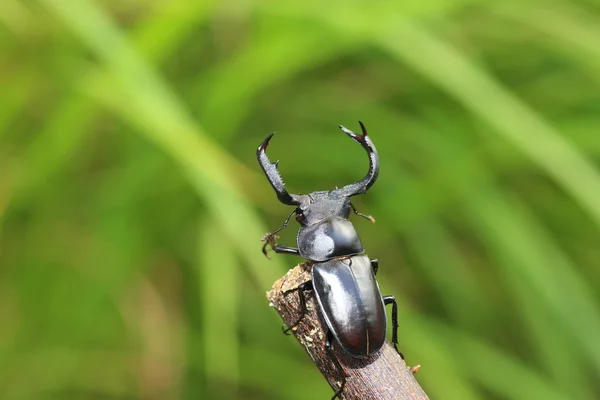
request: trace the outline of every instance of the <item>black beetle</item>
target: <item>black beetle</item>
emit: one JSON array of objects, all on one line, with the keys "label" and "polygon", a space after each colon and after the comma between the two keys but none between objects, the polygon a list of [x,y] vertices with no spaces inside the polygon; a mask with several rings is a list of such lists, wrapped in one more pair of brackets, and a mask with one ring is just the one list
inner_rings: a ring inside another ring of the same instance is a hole
[{"label": "black beetle", "polygon": [[[331,352],[332,337],[336,339],[344,351],[356,358],[366,358],[378,351],[385,343],[387,324],[385,305],[392,304],[392,343],[397,352],[398,338],[397,303],[393,296],[382,296],[375,278],[378,266],[377,260],[371,260],[366,256],[360,239],[353,225],[348,219],[351,208],[356,214],[374,222],[372,217],[359,213],[350,202],[350,196],[365,193],[374,184],[379,172],[379,160],[377,151],[361,121],[362,136],[341,126],[341,130],[362,146],[369,156],[369,171],[364,179],[341,188],[328,191],[319,191],[304,195],[289,194],[277,169],[278,162],[271,163],[266,154],[266,149],[273,135],[269,135],[257,149],[258,161],[281,202],[296,207],[281,227],[263,237],[263,252],[267,256],[267,244],[277,253],[298,255],[312,262],[312,279],[298,287],[301,310],[300,317],[295,324],[284,330],[285,334],[300,322],[306,311],[305,291],[314,290],[323,317],[329,329],[326,336],[325,346],[339,369],[343,372],[336,357]],[[282,246],[276,243],[276,233],[285,228],[293,214],[301,225],[297,237],[297,247]],[[340,389],[334,395],[333,400],[342,392],[346,381],[344,376]]]}]

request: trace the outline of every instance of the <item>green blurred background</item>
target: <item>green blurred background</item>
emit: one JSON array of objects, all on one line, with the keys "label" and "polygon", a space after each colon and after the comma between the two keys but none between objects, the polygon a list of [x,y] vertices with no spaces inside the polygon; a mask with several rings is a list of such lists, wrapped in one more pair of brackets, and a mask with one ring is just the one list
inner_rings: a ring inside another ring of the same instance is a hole
[{"label": "green blurred background", "polygon": [[[325,2],[136,0],[0,0],[0,399],[327,399],[333,394],[294,339],[281,334],[279,318],[265,300],[265,291],[300,259],[284,256],[262,257],[260,236],[279,226],[292,209],[279,203],[255,160],[255,149],[268,133],[277,131],[269,149],[291,191],[303,193],[340,186],[364,177],[368,163],[364,151],[336,128],[339,123],[358,131],[357,119],[364,121],[380,153],[382,173],[368,195],[355,197],[356,208],[377,218],[377,224],[353,217],[368,254],[380,260],[379,280],[384,294],[394,294],[400,303],[400,345],[409,365],[422,364],[418,380],[433,399],[595,399],[600,397],[600,23],[600,4],[596,1],[493,2],[472,0],[403,2],[390,0]],[[283,232],[281,242],[293,245],[297,224]]]}]

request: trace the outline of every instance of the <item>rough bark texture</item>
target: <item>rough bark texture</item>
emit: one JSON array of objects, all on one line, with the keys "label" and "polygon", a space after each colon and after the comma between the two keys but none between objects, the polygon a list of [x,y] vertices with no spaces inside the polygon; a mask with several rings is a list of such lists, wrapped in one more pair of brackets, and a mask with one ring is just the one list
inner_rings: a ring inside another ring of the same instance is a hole
[{"label": "rough bark texture", "polygon": [[[390,344],[386,343],[383,348],[369,359],[363,360],[354,358],[346,354],[336,342],[333,346],[334,352],[344,371],[347,380],[341,398],[346,400],[355,399],[387,399],[423,400],[428,398],[405,363]],[[292,331],[294,335],[307,352],[335,392],[340,388],[342,377],[329,355],[324,346],[327,326],[321,319],[318,305],[312,292],[307,292],[307,314]],[[267,297],[288,326],[298,320],[300,307],[297,286],[311,279],[310,268],[307,264],[300,264],[289,272],[274,284],[272,290],[267,293]]]}]

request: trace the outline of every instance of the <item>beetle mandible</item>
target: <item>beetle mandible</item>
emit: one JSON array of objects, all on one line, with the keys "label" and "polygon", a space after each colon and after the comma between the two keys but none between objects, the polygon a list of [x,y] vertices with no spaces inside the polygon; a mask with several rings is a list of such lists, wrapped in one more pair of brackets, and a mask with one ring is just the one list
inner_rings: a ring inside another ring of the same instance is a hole
[{"label": "beetle mandible", "polygon": [[[397,303],[393,296],[382,296],[375,278],[378,267],[377,259],[370,260],[366,255],[358,234],[348,219],[351,211],[374,222],[373,217],[359,213],[349,200],[351,196],[365,193],[375,182],[379,172],[379,159],[377,151],[363,123],[359,121],[362,131],[362,136],[339,125],[341,130],[365,149],[369,158],[369,169],[367,175],[360,181],[328,191],[319,191],[304,195],[291,194],[286,191],[284,182],[277,168],[278,162],[272,163],[265,153],[273,134],[269,135],[257,149],[258,161],[281,202],[296,207],[280,228],[264,236],[263,254],[267,255],[267,244],[277,253],[298,255],[312,262],[311,279],[298,287],[301,310],[299,319],[283,332],[287,333],[300,322],[306,312],[305,292],[310,290],[314,292],[322,314],[328,328],[325,343],[325,348],[344,377],[341,386],[332,399],[338,397],[343,390],[346,380],[339,362],[331,350],[332,339],[336,340],[345,352],[356,358],[366,358],[380,349],[385,342],[387,326],[386,305],[392,304],[392,343],[397,352],[398,332]],[[285,228],[294,213],[300,226],[297,238],[297,247],[283,246],[276,243],[276,233]]]}]

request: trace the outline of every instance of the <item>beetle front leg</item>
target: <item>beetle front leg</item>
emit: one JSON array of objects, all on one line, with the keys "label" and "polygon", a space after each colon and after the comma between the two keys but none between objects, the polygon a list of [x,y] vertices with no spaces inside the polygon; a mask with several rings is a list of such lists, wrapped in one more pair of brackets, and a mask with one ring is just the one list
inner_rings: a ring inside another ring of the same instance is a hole
[{"label": "beetle front leg", "polygon": [[296,322],[290,326],[286,328],[284,324],[282,327],[283,334],[289,335],[289,331],[299,324],[302,319],[307,312],[306,301],[304,292],[309,290],[313,291],[313,286],[312,281],[308,281],[299,285],[297,289],[299,297],[300,309],[300,315]]},{"label": "beetle front leg", "polygon": [[392,342],[393,346],[403,360],[405,356],[399,351],[397,347],[398,341],[398,315],[397,304],[396,300],[394,296],[384,296],[383,299],[385,305],[392,304]]},{"label": "beetle front leg", "polygon": [[331,400],[334,400],[339,397],[343,390],[346,383],[346,375],[334,352],[333,353],[332,345],[334,337],[332,331],[328,329],[326,336],[325,344],[325,348],[331,359],[334,364],[340,373],[342,377],[342,382],[340,387],[334,394]]},{"label": "beetle front leg", "polygon": [[278,245],[276,241],[277,236],[271,236],[268,234],[260,240],[267,242],[263,246],[262,251],[265,256],[269,258],[267,250],[267,246],[269,246],[277,253],[290,254],[295,255],[299,255],[299,249],[294,247]]}]

